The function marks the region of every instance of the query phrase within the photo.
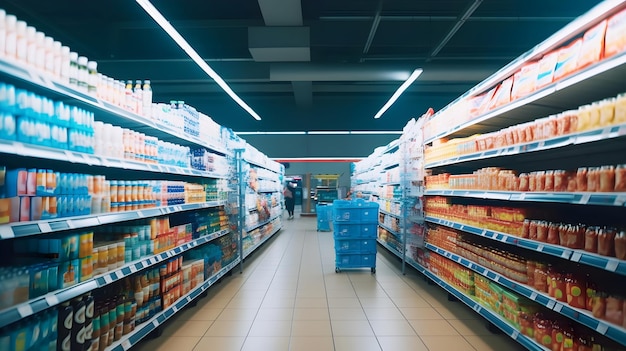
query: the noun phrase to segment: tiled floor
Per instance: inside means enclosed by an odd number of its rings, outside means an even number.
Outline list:
[[[373,276],[368,268],[335,273],[333,241],[331,232],[316,232],[316,218],[297,217],[292,221],[286,221],[283,230],[245,261],[243,275],[236,269],[232,275],[210,289],[208,297],[200,300],[197,305],[181,311],[167,323],[161,337],[145,341],[136,346],[139,351],[165,350],[188,351],[229,351],[233,350],[276,351],[288,350],[295,351],[379,351],[426,350],[430,351],[497,350],[522,350],[521,346],[506,336],[491,334],[478,315],[461,303],[447,301],[447,294],[437,286],[428,285],[419,274],[411,268],[407,268],[407,275],[401,274],[399,261],[380,247],[377,257],[377,272]]]

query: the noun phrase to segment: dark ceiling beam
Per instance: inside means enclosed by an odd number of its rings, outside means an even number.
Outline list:
[[[434,49],[428,54],[429,58],[425,61],[428,62],[432,59],[431,58],[436,56],[443,48],[456,33],[466,21],[479,6],[482,2],[482,0],[473,0],[473,1],[458,18],[456,22],[444,37]]]
[[[379,0],[377,8],[375,14],[373,18],[372,25],[362,53],[362,56],[359,62],[363,62],[363,58],[368,54],[372,43],[379,26],[381,18],[382,8],[383,8],[384,0]]]
[[[570,22],[578,17],[548,16],[472,16],[465,21],[468,22],[494,22],[498,21],[503,22]],[[397,21],[420,22],[441,22],[454,21],[458,19],[458,17],[452,16],[418,16],[396,15],[380,15],[380,21]],[[370,21],[375,18],[371,16],[322,16],[318,18],[321,21]]]

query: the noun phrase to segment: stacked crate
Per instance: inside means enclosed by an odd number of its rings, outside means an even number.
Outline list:
[[[352,201],[344,200],[335,200],[333,203],[333,221],[336,261],[336,270],[337,274],[341,269],[362,268],[370,268],[373,274],[376,270],[376,245],[378,214],[379,205],[375,202],[364,201],[363,199],[357,199]]]
[[[331,203],[317,203],[316,206],[317,228],[317,231],[331,231],[332,215],[333,211],[333,207]]]

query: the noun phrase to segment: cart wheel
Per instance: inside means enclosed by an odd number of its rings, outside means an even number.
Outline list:
[[[374,274],[376,273],[376,268],[374,267],[371,268],[371,273]]]
[[[336,273],[340,273],[340,269],[337,267],[336,266],[335,271]]]

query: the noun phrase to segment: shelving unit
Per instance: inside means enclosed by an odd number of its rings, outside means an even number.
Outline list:
[[[626,92],[626,83],[622,78],[626,73],[626,53],[620,53],[587,66],[529,94],[477,115],[469,115],[469,100],[493,89],[529,63],[541,59],[544,54],[559,48],[609,16],[624,9],[624,2],[606,2],[600,4],[481,83],[435,114],[422,116],[418,134],[407,128],[396,142],[380,148],[354,168],[352,185],[355,189],[368,191],[395,183],[380,176],[386,168],[395,166],[388,154],[390,149],[411,140],[416,142],[406,164],[416,165],[402,174],[414,174],[414,178],[403,178],[400,184],[407,189],[401,199],[417,198],[413,204],[402,201],[402,212],[384,207],[393,205],[397,199],[381,199],[380,218],[393,217],[405,223],[401,234],[383,223],[379,224],[380,232],[387,236],[402,236],[403,251],[392,243],[379,239],[379,244],[410,265],[530,350],[546,350],[543,346],[521,332],[519,328],[479,303],[479,297],[461,291],[438,274],[445,274],[431,269],[430,257],[435,257],[434,265],[449,261],[450,267],[458,267],[512,292],[571,322],[589,333],[596,333],[626,347],[626,329],[594,316],[591,311],[574,307],[531,286],[519,282],[460,255],[463,251],[456,252],[440,247],[429,241],[429,236],[412,235],[407,223],[425,221],[430,229],[453,228],[466,245],[482,247],[491,241],[494,247],[516,257],[531,257],[538,262],[551,262],[565,273],[576,273],[580,268],[619,279],[626,274],[626,261],[558,244],[552,244],[491,229],[504,223],[488,224],[474,218],[468,207],[477,212],[482,208],[547,209],[551,223],[568,220],[569,209],[576,209],[575,216],[590,209],[587,220],[595,225],[617,226],[624,225],[617,218],[623,218],[626,192],[552,191],[512,191],[453,188],[464,184],[462,179],[442,185],[438,183],[427,187],[418,181],[425,174],[471,175],[478,170],[491,167],[527,172],[551,169],[573,169],[626,163],[623,152],[626,141],[626,126],[622,121],[579,129],[575,126],[563,133],[530,141],[478,144],[487,138],[505,134],[505,130],[512,130],[560,113],[577,113],[579,107],[617,96]],[[440,212],[424,213],[422,204],[434,197],[439,201],[446,201]],[[436,239],[457,244],[443,230]],[[423,150],[427,151],[425,158],[413,157]],[[586,224],[585,218],[574,218]]]
[[[192,148],[204,148],[229,162],[227,166],[220,164],[221,168],[208,171],[170,165],[143,162],[135,160],[68,150],[4,139],[0,140],[0,154],[5,156],[1,165],[11,167],[70,169],[87,174],[101,174],[130,179],[161,179],[202,183],[206,178],[228,184],[217,190],[219,200],[142,208],[131,210],[0,224],[0,245],[13,245],[14,241],[54,237],[58,235],[110,225],[126,225],[137,221],[177,215],[222,207],[229,216],[229,225],[190,240],[179,241],[166,250],[155,254],[147,254],[101,274],[95,275],[76,284],[37,296],[0,310],[0,334],[17,326],[17,322],[60,307],[63,303],[72,301],[87,294],[110,288],[182,256],[195,253],[225,239],[237,246],[237,254],[222,262],[223,266],[180,298],[110,346],[106,350],[126,351],[195,299],[202,295],[222,277],[232,271],[245,258],[280,229],[282,179],[284,172],[282,165],[272,161],[239,138],[231,131],[221,127],[221,138],[194,136],[172,128],[147,116],[136,114],[79,90],[44,73],[5,59],[0,59],[0,81],[56,101],[60,101],[93,113],[94,120],[137,131],[160,140]],[[232,185],[247,183],[249,177],[235,171],[238,163],[245,163],[266,171],[269,176],[263,178],[264,187],[256,189],[259,196],[274,196],[277,205],[272,207],[273,212],[270,218],[245,227],[250,211],[240,211],[240,205],[245,205],[245,195]],[[260,229],[265,233],[261,240],[243,252],[243,233]],[[243,145],[243,151],[235,158],[236,148]]]

